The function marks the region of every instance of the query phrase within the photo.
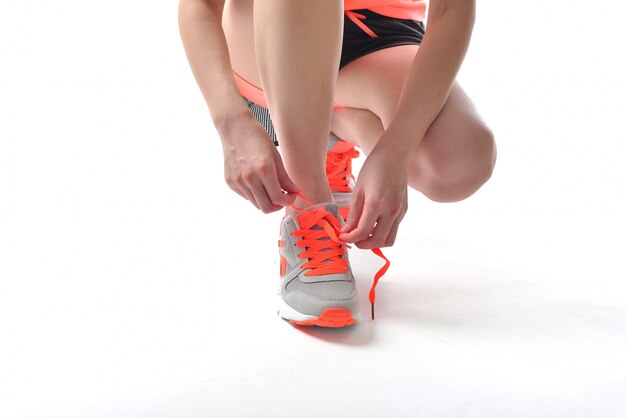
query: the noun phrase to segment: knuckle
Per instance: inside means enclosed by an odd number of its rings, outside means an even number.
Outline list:
[[[394,205],[396,206],[392,206],[390,210],[390,215],[391,213],[392,217],[395,217],[401,214],[403,209],[402,205]]]
[[[376,196],[376,197],[371,198],[370,202],[369,202],[371,207],[376,210],[381,210],[384,204],[384,198],[380,196]]]
[[[262,174],[265,175],[269,173],[270,169],[270,162],[268,159],[262,158],[264,159],[260,159],[255,163],[254,167],[257,172]]]
[[[371,240],[371,245],[374,247],[379,247],[384,246],[384,241],[381,239],[376,238]]]
[[[241,173],[241,179],[245,182],[250,182],[253,178],[254,176],[252,172],[247,170]]]

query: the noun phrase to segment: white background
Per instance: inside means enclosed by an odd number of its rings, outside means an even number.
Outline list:
[[[365,322],[342,330],[294,327],[276,316],[278,212],[266,216],[231,191],[223,181],[222,149],[205,104],[189,68],[178,33],[177,2],[1,0],[0,7],[0,417],[262,417],[373,416],[474,417],[623,417],[626,413],[626,267],[624,260],[626,193],[624,10],[620,2],[555,1],[480,1],[473,39],[459,79],[496,135],[499,157],[493,179],[469,199],[455,204],[435,204],[413,189],[396,245],[383,250],[392,264],[377,288],[377,319],[368,321],[367,291],[382,261],[372,253],[353,247],[350,253],[358,283]]]

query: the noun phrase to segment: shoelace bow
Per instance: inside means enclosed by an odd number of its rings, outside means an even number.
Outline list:
[[[306,248],[300,253],[299,258],[309,258],[308,262],[303,263],[302,267],[310,269],[304,275],[309,276],[347,272],[348,261],[341,257],[347,251],[342,247],[353,248],[339,237],[341,226],[339,220],[322,205],[311,209],[303,209],[291,204],[293,208],[300,212],[297,219],[301,228],[293,232],[294,236],[299,236],[303,238],[296,242],[296,246]],[[385,264],[375,275],[369,294],[369,299],[371,306],[371,316],[374,320],[375,289],[379,279],[385,274],[391,263],[383,254],[380,248],[372,248],[372,252],[385,260]],[[296,193],[300,198],[311,206],[315,205],[299,193]],[[316,225],[323,229],[311,229]],[[330,238],[325,240],[319,238]]]
[[[345,152],[339,153],[328,151],[326,158],[326,174],[330,187],[332,191],[349,192],[353,189],[349,186],[351,177],[354,181],[356,179],[352,173],[352,159],[357,158],[360,154],[354,147]]]

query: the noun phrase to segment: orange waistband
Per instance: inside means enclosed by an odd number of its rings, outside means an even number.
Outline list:
[[[232,72],[237,86],[240,93],[249,100],[260,106],[261,106],[267,109],[269,108],[265,97],[262,89],[254,84],[248,81],[241,76],[232,68]],[[333,108],[344,108],[345,106],[339,104],[333,101]]]

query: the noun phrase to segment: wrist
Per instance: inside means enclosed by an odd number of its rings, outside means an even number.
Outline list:
[[[404,130],[395,128],[390,125],[381,137],[372,152],[380,153],[385,155],[397,164],[408,167],[412,157],[416,151],[424,136],[414,130]]]
[[[222,138],[226,138],[228,136],[228,132],[232,131],[232,127],[245,122],[244,121],[248,119],[252,116],[249,108],[245,104],[244,107],[231,110],[232,111],[221,113],[220,115],[213,117],[213,122],[216,129]]]

